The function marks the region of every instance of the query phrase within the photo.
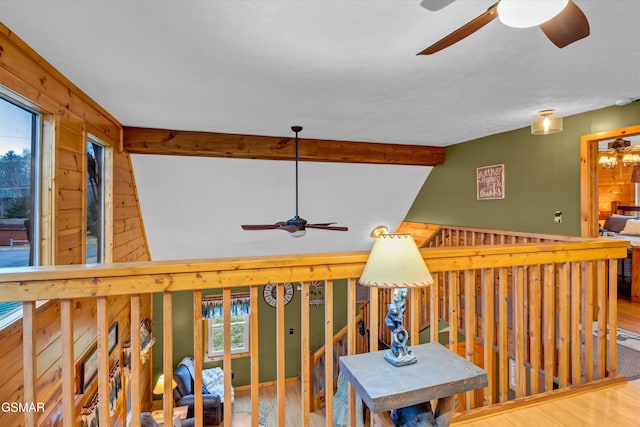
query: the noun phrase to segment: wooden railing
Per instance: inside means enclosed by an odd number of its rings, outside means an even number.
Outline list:
[[[474,346],[483,345],[482,364],[488,372],[489,384],[480,403],[471,392],[465,406],[471,408],[507,399],[509,358],[515,362],[515,396],[519,397],[550,389],[555,384],[562,387],[616,374],[616,342],[608,339],[604,331],[616,329],[616,259],[626,256],[627,241],[605,239],[571,239],[530,243],[506,240],[504,245],[447,247],[424,248],[421,252],[436,281],[429,289],[431,324],[442,318],[449,321],[449,346],[458,347],[458,330],[463,332],[467,359],[478,360]],[[276,371],[277,425],[285,425],[285,305],[277,304],[275,324],[258,324],[258,296],[262,283],[277,283],[277,301],[284,301],[284,282],[301,282],[301,307],[309,307],[309,281],[325,280],[325,320],[323,325],[309,325],[309,310],[301,310],[301,423],[308,426],[311,405],[309,327],[324,328],[327,354],[334,354],[333,309],[334,279],[346,279],[347,311],[347,353],[355,351],[357,330],[356,283],[368,256],[366,252],[351,253],[113,264],[101,266],[67,266],[12,269],[0,275],[0,302],[23,301],[24,311],[23,357],[25,402],[36,402],[37,361],[34,355],[36,316],[35,302],[41,300],[60,300],[63,343],[60,375],[63,397],[62,418],[65,426],[78,425],[78,415],[74,409],[74,363],[78,358],[73,349],[73,300],[77,298],[95,298],[98,359],[98,390],[101,396],[109,394],[109,330],[110,296],[128,296],[132,325],[140,324],[140,296],[161,292],[163,304],[163,373],[170,378],[176,361],[172,360],[173,291],[193,290],[193,332],[196,373],[202,369],[202,323],[199,310],[203,290],[220,289],[223,296],[225,350],[222,369],[231,372],[230,327],[231,293],[236,287],[249,287],[251,302],[250,329],[273,328],[277,331]],[[250,340],[251,413],[258,414],[258,333],[252,333]],[[370,289],[370,351],[377,351],[379,303],[378,291]],[[135,386],[131,392],[133,426],[139,425],[141,395]],[[414,344],[418,344],[419,312],[412,309],[408,328]],[[107,399],[100,399],[100,425],[111,425]],[[172,410],[171,382],[166,381],[164,395],[165,420]],[[325,359],[325,383],[333,383],[333,357]],[[333,418],[333,395],[325,395],[327,421]],[[196,408],[202,408],[201,378],[196,376]],[[225,402],[231,402],[231,375],[225,375]],[[140,352],[140,337],[134,332],[131,336],[132,354]],[[36,425],[38,414],[26,411],[24,425]],[[134,378],[140,377],[140,361],[134,356],[131,369]],[[224,426],[231,426],[231,405],[224,405]],[[410,292],[409,306],[419,306],[420,297],[417,292]],[[196,409],[196,425],[202,425],[201,410]],[[431,328],[431,340],[437,340],[437,328]],[[252,424],[257,427],[257,417],[253,417]],[[353,408],[355,393],[350,393]]]
[[[363,301],[360,305],[355,321],[358,329],[356,336],[356,345],[355,352],[349,353],[348,348],[348,326],[344,327],[333,336],[333,379],[330,390],[333,394],[336,390],[339,372],[338,361],[341,356],[349,354],[358,354],[367,352],[368,346],[367,333],[369,322],[369,305],[368,301]],[[312,391],[311,396],[311,411],[325,407],[326,381],[325,368],[326,348],[323,344],[323,346],[311,354],[311,368],[310,387]]]

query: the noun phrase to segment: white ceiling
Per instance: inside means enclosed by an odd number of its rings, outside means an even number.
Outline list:
[[[591,36],[558,50],[538,28],[510,29],[497,20],[461,42],[432,56],[415,56],[417,52],[487,9],[495,0],[458,0],[436,13],[421,7],[419,0],[320,0],[192,1],[106,0],[0,0],[0,20],[125,125],[281,136],[290,134],[290,124],[304,125],[303,137],[445,146],[470,139],[526,126],[534,112],[551,107],[566,116],[611,105],[620,98],[640,98],[640,51],[635,47],[640,34],[640,0],[574,0],[590,19]]]
[[[414,54],[487,9],[495,0],[458,0],[436,13],[420,7],[420,0],[172,1],[150,0],[0,0],[0,20],[124,125],[292,137],[291,124],[305,126],[300,137],[445,146],[480,137],[527,126],[535,111],[552,107],[565,116],[612,105],[620,98],[640,98],[640,50],[636,47],[640,34],[640,0],[575,0],[590,20],[591,36],[559,50],[536,28],[520,30],[506,27],[497,20],[465,40],[430,57]],[[293,166],[290,162],[133,156],[134,171],[153,259],[165,259],[358,250],[370,248],[369,230],[380,223],[395,227],[403,218],[432,168],[301,163],[301,216],[312,222],[335,221],[351,229],[346,233],[310,230],[303,239],[293,239],[280,231],[242,232],[240,223],[273,223],[293,217]]]

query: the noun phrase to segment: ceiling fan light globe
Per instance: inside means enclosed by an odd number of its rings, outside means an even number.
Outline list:
[[[501,0],[497,7],[499,20],[505,25],[517,28],[525,28],[537,26],[551,19],[560,13],[568,4],[570,0]]]
[[[306,234],[306,230],[304,229],[300,230],[300,229],[290,233],[289,236],[297,238],[302,237]]]

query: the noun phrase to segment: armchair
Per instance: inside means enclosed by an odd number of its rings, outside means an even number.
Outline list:
[[[173,390],[174,406],[188,406],[187,418],[194,418],[194,382],[191,374],[189,370],[186,366],[181,364],[174,370],[173,377],[177,385]],[[221,423],[223,419],[223,404],[218,394],[210,394],[203,386],[203,425],[217,425]]]

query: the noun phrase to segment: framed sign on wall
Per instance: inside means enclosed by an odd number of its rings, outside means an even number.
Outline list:
[[[499,165],[494,165],[476,168],[477,194],[477,200],[483,200],[504,199],[505,195],[504,176],[504,164],[497,164]]]

